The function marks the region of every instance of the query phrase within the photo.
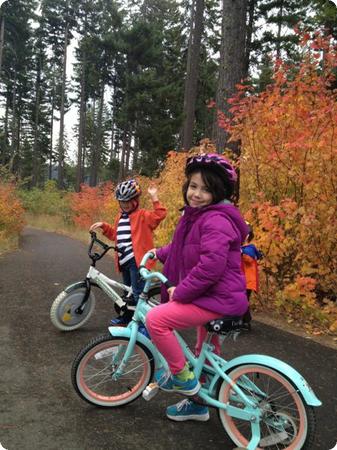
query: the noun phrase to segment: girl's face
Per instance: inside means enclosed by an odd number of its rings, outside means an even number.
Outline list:
[[[127,213],[131,212],[134,208],[135,210],[135,203],[133,199],[132,199],[128,201],[119,201],[120,206],[123,211]]]
[[[186,195],[187,202],[190,207],[199,208],[210,205],[213,201],[213,197],[207,186],[205,184],[202,177],[200,172],[192,174],[188,187]]]

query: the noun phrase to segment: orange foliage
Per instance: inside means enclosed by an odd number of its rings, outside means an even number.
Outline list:
[[[88,229],[92,223],[104,220],[105,212],[108,207],[111,198],[113,194],[113,187],[112,183],[105,183],[95,187],[90,187],[84,184],[81,185],[81,191],[78,193],[74,193],[70,194],[70,205],[73,215],[73,220],[75,224],[82,228]]]
[[[24,211],[20,201],[17,198],[14,185],[10,184],[0,183],[0,240],[4,240],[12,236],[19,235],[24,225]]]
[[[328,39],[318,38],[311,42],[306,34],[304,41],[304,57],[298,71],[291,71],[280,60],[276,69],[273,84],[264,92],[258,95],[247,95],[241,90],[232,103],[233,121],[223,121],[223,125],[231,134],[233,140],[240,140],[242,144],[242,155],[240,163],[241,186],[240,191],[241,207],[254,228],[257,244],[265,252],[264,273],[261,296],[266,305],[275,306],[290,316],[307,319],[314,324],[334,332],[337,328],[336,284],[337,280],[337,249],[336,240],[337,218],[337,92],[331,89],[332,71],[337,65],[336,49],[332,48]],[[324,70],[322,70],[321,52],[324,48]]]

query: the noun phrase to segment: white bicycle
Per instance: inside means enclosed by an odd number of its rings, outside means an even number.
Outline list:
[[[55,299],[52,304],[50,311],[50,315],[51,321],[55,327],[62,331],[73,331],[83,326],[89,320],[93,313],[96,302],[92,287],[100,288],[113,302],[115,311],[119,314],[127,315],[131,318],[135,309],[135,304],[133,298],[132,288],[114,280],[108,277],[96,269],[96,262],[102,258],[111,249],[117,251],[116,247],[110,246],[98,239],[95,232],[90,232],[91,238],[88,253],[89,257],[92,261],[85,279],[81,281],[74,283],[65,288]],[[154,283],[149,292],[149,300],[154,305],[159,303],[160,289],[160,285]]]

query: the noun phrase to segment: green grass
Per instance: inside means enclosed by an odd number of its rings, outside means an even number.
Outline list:
[[[0,255],[4,254],[6,253],[17,249],[19,245],[19,236],[10,236],[12,237],[5,238],[0,240]]]
[[[34,214],[26,213],[25,218],[27,225],[36,228],[48,231],[66,235],[77,239],[83,242],[88,243],[88,230],[84,230],[69,224],[65,222],[62,216],[42,214]]]

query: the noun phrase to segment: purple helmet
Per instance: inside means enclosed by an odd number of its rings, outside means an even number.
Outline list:
[[[136,180],[132,179],[119,183],[117,186],[115,192],[116,199],[119,201],[128,201],[134,198],[139,196],[141,194],[141,190],[140,186],[137,182]]]
[[[231,163],[221,155],[212,153],[207,154],[201,154],[189,157],[187,160],[185,168],[185,174],[188,175],[195,169],[202,166],[204,167],[208,167],[215,170],[220,176],[225,176],[228,181],[233,184],[237,181],[237,175],[235,170]]]

